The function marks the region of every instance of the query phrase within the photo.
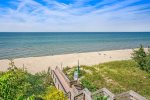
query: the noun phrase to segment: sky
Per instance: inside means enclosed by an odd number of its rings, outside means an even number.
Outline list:
[[[134,32],[149,31],[150,33],[150,0],[0,0],[0,32]]]

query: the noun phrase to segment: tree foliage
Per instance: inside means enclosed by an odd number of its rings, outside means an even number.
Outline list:
[[[13,71],[11,70],[7,72],[2,76],[0,78],[0,98],[1,96],[4,100],[8,100],[19,99],[20,97],[24,97],[28,96],[28,90],[29,92],[31,88],[31,84],[27,81],[27,76],[26,72],[23,71],[18,69],[14,69]]]
[[[139,68],[148,72],[150,72],[150,51],[149,47],[148,50],[147,54],[144,50],[143,46],[141,44],[140,47],[138,50],[133,50],[132,56],[133,60],[135,60],[137,63]]]
[[[64,95],[63,92],[56,90],[58,89],[52,88],[53,84],[53,82],[49,70],[48,72],[42,71],[44,72],[37,73],[34,75],[31,74],[27,72],[24,68],[22,69],[17,68],[14,63],[15,62],[11,61],[9,69],[5,72],[1,72],[0,75],[0,100],[49,100],[45,98],[45,94],[47,98],[47,94],[48,95],[56,98],[55,100],[64,100],[62,99],[58,99],[62,96],[63,99]],[[51,98],[50,100],[52,100]]]
[[[150,72],[150,47],[148,47],[148,51],[146,59],[146,71]]]

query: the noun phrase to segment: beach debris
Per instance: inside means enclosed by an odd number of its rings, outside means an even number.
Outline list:
[[[101,55],[101,53],[97,53],[100,55]]]

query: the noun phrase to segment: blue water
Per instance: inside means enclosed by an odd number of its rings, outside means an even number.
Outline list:
[[[125,33],[121,32],[118,33],[114,32],[107,33],[103,32],[96,33],[92,32],[88,33],[80,33],[82,32],[74,33],[69,32],[59,33],[53,33],[55,32],[47,33],[42,32],[30,33],[32,32],[24,33],[7,33],[1,32],[0,35],[0,59],[8,59],[24,57],[43,56],[54,55],[71,53],[84,52],[99,51],[108,50],[125,49],[129,49],[137,47],[141,44],[143,44],[146,48],[150,43],[150,32],[133,32],[135,33],[129,32]]]

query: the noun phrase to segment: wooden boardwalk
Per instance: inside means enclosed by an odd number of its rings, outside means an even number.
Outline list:
[[[60,73],[58,69],[56,70],[54,70],[54,72],[58,78],[61,84],[60,87],[62,85],[66,93],[67,93],[72,89],[70,87],[64,78]],[[59,83],[57,86],[56,85],[54,85],[59,88]]]
[[[108,90],[109,89],[103,88],[93,93],[90,92],[87,88],[83,89],[80,86],[77,81],[70,81],[64,73],[57,67],[54,69],[50,69],[50,72],[51,74],[56,88],[62,90],[68,98],[70,100],[94,100],[95,97],[100,96],[107,96],[108,98],[108,100],[148,100],[135,92],[131,90],[130,91],[115,95]]]

